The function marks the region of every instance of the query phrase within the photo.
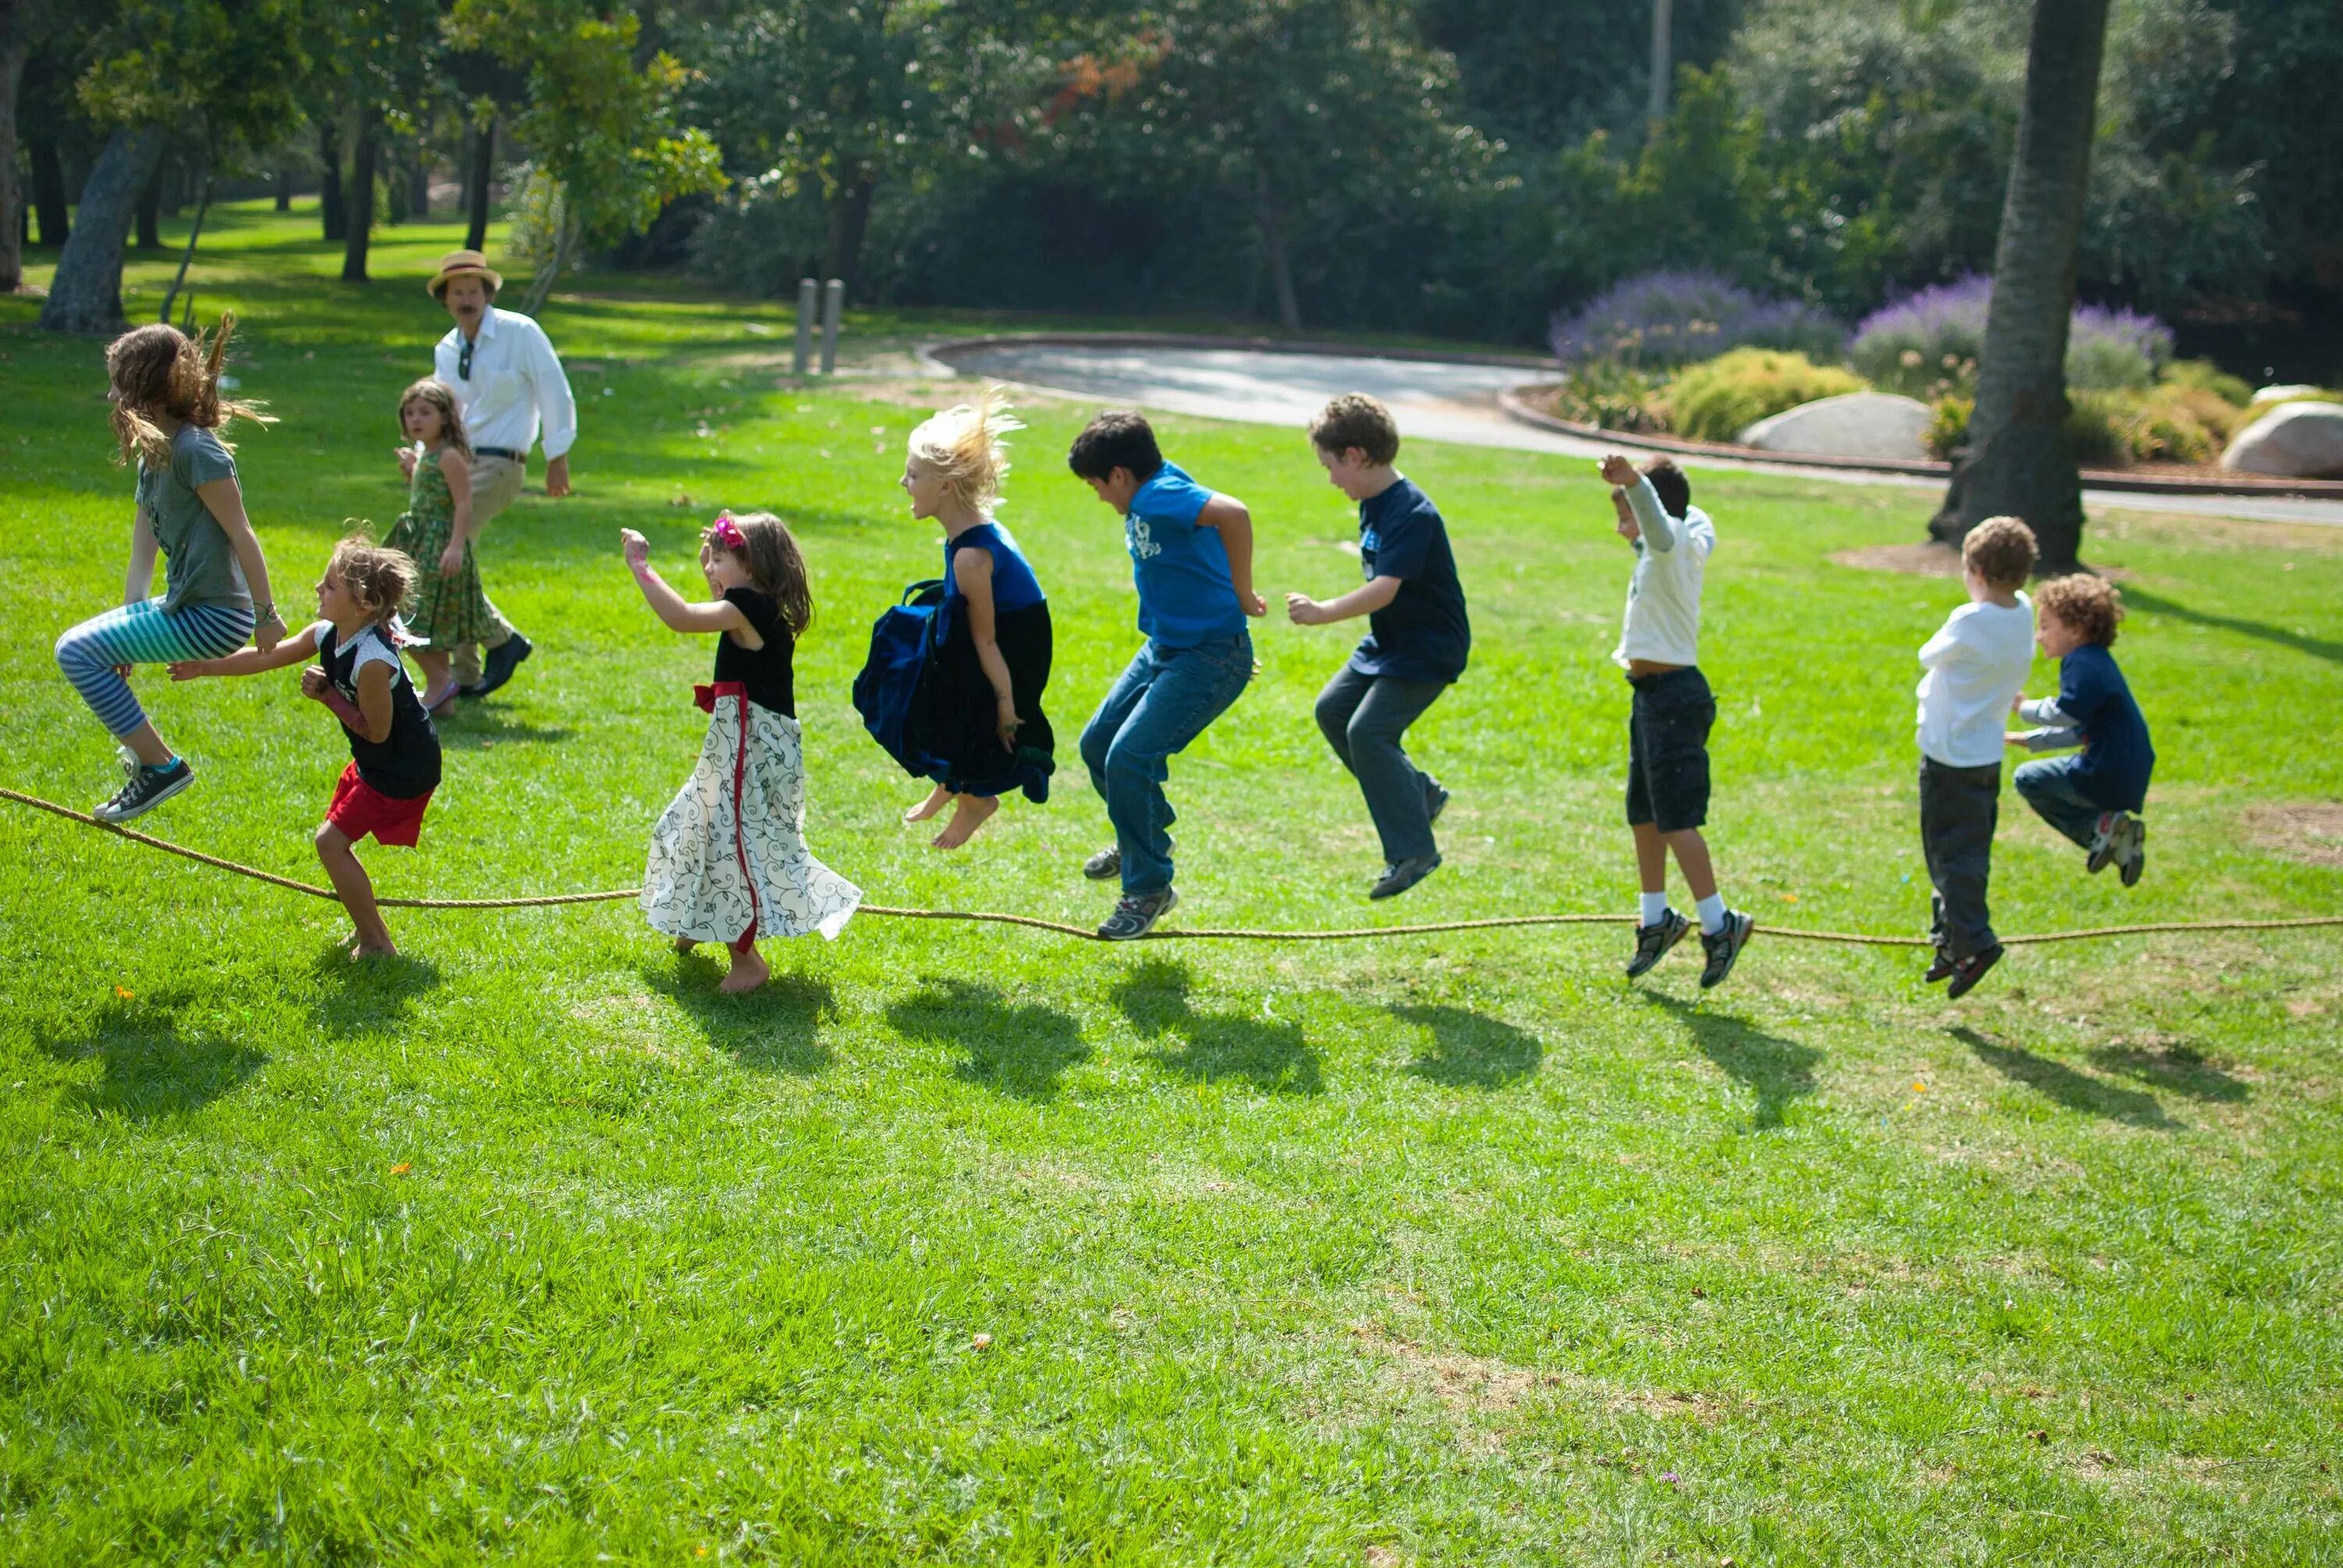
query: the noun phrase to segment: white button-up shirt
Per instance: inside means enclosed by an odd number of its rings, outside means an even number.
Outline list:
[[[560,362],[542,327],[530,317],[489,306],[484,313],[473,347],[468,376],[459,375],[463,344],[462,327],[453,327],[437,345],[434,374],[452,389],[473,447],[502,448],[526,455],[538,438],[541,421],[544,455],[548,461],[567,455],[578,433],[576,404]]]

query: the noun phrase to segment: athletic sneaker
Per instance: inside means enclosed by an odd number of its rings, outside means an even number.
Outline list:
[[[193,769],[185,758],[175,758],[171,763],[162,768],[141,765],[111,799],[95,808],[92,815],[104,823],[118,824],[138,817],[188,787],[193,782]]]
[[[1699,982],[1703,989],[1712,989],[1726,979],[1754,930],[1754,919],[1746,913],[1727,909],[1724,927],[1715,933],[1703,933],[1701,940],[1707,958]]]
[[[474,698],[486,697],[508,683],[520,663],[526,660],[533,651],[533,644],[524,636],[517,632],[505,642],[484,654],[482,679],[475,685],[463,690],[463,694]]]
[[[2147,829],[2144,822],[2135,817],[2128,819],[2124,841],[2117,858],[2121,883],[2127,888],[2137,884],[2144,871],[2144,847]]]
[[[1119,878],[1121,868],[1121,855],[1119,843],[1098,851],[1086,860],[1082,869],[1083,876],[1093,880],[1106,880]]]
[[[2092,840],[2087,849],[2087,869],[2090,873],[2096,874],[2118,859],[2127,837],[2132,819],[2127,812],[2115,811],[2101,814]]]
[[[1635,953],[1624,971],[1628,979],[1636,979],[1647,972],[1694,928],[1689,919],[1670,908],[1658,923],[1637,927]]]
[[[1127,894],[1120,900],[1113,914],[1098,930],[1098,936],[1111,940],[1126,940],[1144,937],[1161,918],[1177,905],[1176,890],[1168,887],[1154,893]]]
[[[1428,856],[1412,857],[1398,862],[1387,864],[1382,877],[1373,887],[1369,895],[1372,900],[1388,899],[1408,890],[1442,865],[1442,857],[1436,852]]]
[[[1986,949],[1956,965],[1956,971],[1946,990],[1947,1000],[1956,1000],[1966,994],[2003,956],[2004,949],[1997,943]]]
[[[1436,822],[1451,798],[1451,793],[1444,788],[1427,779],[1426,787],[1427,822]]]

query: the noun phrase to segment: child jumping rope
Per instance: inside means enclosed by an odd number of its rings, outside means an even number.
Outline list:
[[[769,968],[754,949],[758,936],[788,937],[816,931],[833,940],[861,901],[860,890],[814,859],[803,840],[805,779],[799,726],[794,713],[792,648],[812,618],[809,585],[804,559],[784,523],[769,514],[725,515],[704,531],[699,563],[712,599],[689,604],[649,568],[646,538],[632,529],[620,530],[624,557],[654,615],[675,632],[719,635],[712,684],[695,687],[696,701],[711,717],[699,764],[654,827],[639,906],[654,929],[673,937],[679,953],[700,941],[723,941],[731,952],[730,970],[719,989],[733,995],[753,990],[769,977]]]
[[[2036,642],[2046,656],[2060,661],[2059,689],[2055,697],[2028,701],[2018,696],[2013,705],[2020,719],[2039,728],[2008,737],[2008,743],[2031,751],[2081,747],[2077,755],[2025,762],[2012,780],[2017,791],[2044,819],[2087,851],[2087,869],[2094,874],[2114,863],[2124,887],[2135,886],[2144,870],[2146,826],[2141,817],[2155,760],[2148,726],[2110,649],[2124,615],[2119,589],[2100,578],[2077,574],[2052,579],[2038,589]]]
[[[434,377],[413,382],[401,396],[397,412],[402,433],[414,443],[408,508],[385,538],[385,546],[404,552],[417,565],[415,589],[404,611],[407,630],[426,644],[414,653],[426,676],[424,704],[437,718],[451,714],[458,685],[452,666],[456,648],[492,638],[498,622],[482,587],[473,550],[472,453],[452,391]]]
[[[1037,578],[1011,534],[990,515],[1009,467],[1000,437],[1021,427],[990,389],[976,406],[961,405],[937,414],[911,432],[902,484],[914,518],[936,520],[943,530],[946,562],[942,642],[927,687],[929,746],[941,760],[930,796],[904,814],[907,824],[925,821],[954,803],[954,816],[931,842],[940,850],[960,848],[998,809],[1000,796],[1019,789],[1034,803],[1045,802],[1054,765],[1054,733],[1040,705],[1051,669],[1052,637],[1049,607]]]
[[[266,561],[244,507],[231,448],[215,432],[233,417],[267,422],[256,408],[220,398],[220,372],[235,318],[224,316],[214,337],[189,337],[166,324],[128,331],[109,345],[106,360],[119,463],[137,457],[135,518],[123,605],[65,631],[54,648],[59,668],[122,747],[128,780],[93,813],[107,823],[127,822],[182,790],[193,781],[193,767],[164,743],[126,680],[132,666],[225,656],[252,639],[263,652],[277,647],[287,629],[273,603]],[[149,598],[157,550],[166,560],[166,592]]]
[[[225,657],[176,661],[169,667],[173,680],[256,674],[317,658],[302,676],[301,691],[333,712],[345,730],[351,754],[313,842],[339,898],[353,920],[353,957],[392,956],[397,950],[379,912],[370,879],[353,850],[369,833],[385,846],[412,847],[442,770],[437,734],[399,658],[393,620],[413,588],[417,567],[404,554],[352,538],[338,544],[316,589],[318,621],[268,648],[250,648]]]

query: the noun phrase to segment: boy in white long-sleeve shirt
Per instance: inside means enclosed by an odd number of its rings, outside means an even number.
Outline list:
[[[1979,523],[1963,539],[1964,578],[1969,598],[1918,651],[1925,673],[1916,689],[1922,846],[1934,890],[1932,932],[1936,955],[1925,978],[1931,984],[1949,979],[1948,999],[1966,995],[2003,954],[1989,921],[1986,896],[1998,804],[2006,716],[2031,670],[2034,628],[2033,607],[2022,590],[2038,555],[2036,538],[2026,523],[2002,516]]]
[[[1711,785],[1706,742],[1716,713],[1714,697],[1695,658],[1705,561],[1716,544],[1709,517],[1690,503],[1689,481],[1669,458],[1649,458],[1641,469],[1615,452],[1601,464],[1601,477],[1611,485],[1618,533],[1637,550],[1620,641],[1613,656],[1633,686],[1626,816],[1634,838],[1641,889],[1636,950],[1625,971],[1631,980],[1648,971],[1691,930],[1691,922],[1669,906],[1665,888],[1667,858],[1672,851],[1694,898],[1706,959],[1699,982],[1705,990],[1725,980],[1755,927],[1751,916],[1725,906],[1702,833]]]

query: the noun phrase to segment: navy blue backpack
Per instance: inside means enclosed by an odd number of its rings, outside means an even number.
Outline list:
[[[853,701],[872,738],[913,777],[929,777],[940,761],[927,751],[925,692],[930,670],[943,636],[944,585],[940,578],[910,584],[898,605],[889,608],[874,624],[868,659],[852,688]]]

